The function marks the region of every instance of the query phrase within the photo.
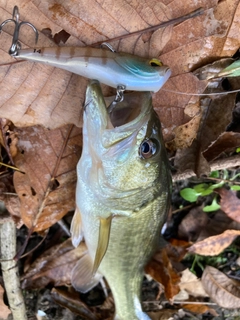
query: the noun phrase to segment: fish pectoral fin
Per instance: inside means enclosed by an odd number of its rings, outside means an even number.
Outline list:
[[[92,270],[93,266],[93,262],[89,254],[87,253],[80,259],[74,268],[72,272],[72,274],[71,281],[74,288],[78,291],[85,293],[89,291],[99,283],[102,278],[102,274],[96,273],[93,277]]]
[[[93,264],[92,274],[94,275],[98,269],[101,262],[107,250],[109,242],[110,233],[112,218],[112,216],[107,217],[109,218],[100,218],[100,226],[99,231],[98,244],[95,256],[94,265]]]
[[[72,236],[72,243],[74,247],[77,247],[82,240],[83,238],[82,223],[81,214],[78,208],[77,206],[72,220],[71,225],[70,231]]]

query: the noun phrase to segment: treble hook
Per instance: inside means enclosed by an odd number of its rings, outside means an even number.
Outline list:
[[[117,90],[115,98],[111,103],[108,108],[108,114],[111,114],[113,110],[116,106],[116,104],[123,101],[124,99],[124,92],[126,88],[126,86],[124,85],[118,85],[117,88]]]
[[[0,26],[0,33],[1,33],[3,26],[9,22],[14,22],[15,26],[13,37],[12,44],[9,50],[9,54],[12,56],[17,56],[18,52],[21,48],[21,45],[18,39],[19,37],[19,32],[22,25],[27,25],[31,27],[34,31],[36,35],[35,41],[37,44],[38,38],[38,32],[34,25],[33,25],[29,22],[23,21],[19,23],[19,11],[17,6],[14,6],[12,17],[11,19],[8,19],[3,22],[2,23]]]

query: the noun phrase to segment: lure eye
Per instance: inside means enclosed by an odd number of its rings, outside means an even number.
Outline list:
[[[153,58],[149,61],[149,65],[154,67],[158,67],[161,66],[159,67],[163,66],[163,63],[159,60],[155,58]]]
[[[141,158],[145,159],[149,159],[150,158],[156,153],[157,149],[156,145],[152,140],[148,139],[145,139],[141,144],[139,148],[139,153],[141,157]]]

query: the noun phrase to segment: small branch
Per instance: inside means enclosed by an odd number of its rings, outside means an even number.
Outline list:
[[[27,320],[27,317],[24,300],[21,289],[17,262],[13,258],[16,254],[16,228],[14,222],[9,218],[6,222],[0,225],[0,239],[1,251],[2,255],[1,258],[5,261],[1,261],[2,271],[4,284],[5,286],[9,304],[12,314],[14,320]]]
[[[148,32],[152,32],[160,28],[162,28],[166,27],[170,25],[175,25],[187,20],[203,14],[204,10],[203,8],[199,8],[190,13],[180,17],[174,19],[168,20],[170,21],[165,21],[157,25],[153,26],[127,34],[120,36],[119,36],[109,39],[104,40],[108,42],[120,40],[130,37],[143,34],[144,33]],[[92,46],[97,46],[101,45],[103,41],[99,41],[101,42],[97,42],[90,45]]]
[[[220,170],[231,168],[238,166],[240,166],[240,156],[238,155],[227,158],[217,160],[211,163],[210,164],[211,171]],[[189,170],[189,171],[184,172],[182,173],[174,174],[172,177],[173,182],[187,179],[196,175],[194,172]]]

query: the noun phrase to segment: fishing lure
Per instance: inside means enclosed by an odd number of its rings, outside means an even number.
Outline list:
[[[100,49],[89,47],[56,47],[32,49],[22,49],[18,37],[20,28],[24,23],[33,28],[36,35],[36,43],[38,39],[38,33],[36,28],[29,22],[23,22],[19,23],[19,15],[17,6],[14,6],[12,19],[5,20],[0,26],[0,31],[5,24],[9,22],[15,22],[15,29],[12,44],[8,54],[20,59],[43,63],[66,70],[90,79],[95,79],[106,85],[123,90],[146,91],[151,91],[156,92],[161,88],[171,75],[171,72],[168,66],[164,66],[158,59],[147,59],[126,53],[116,53],[109,44],[104,43],[105,48]]]

